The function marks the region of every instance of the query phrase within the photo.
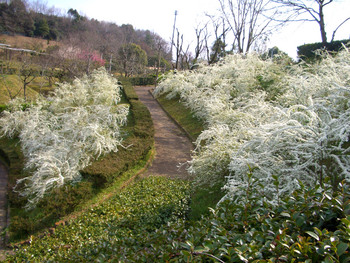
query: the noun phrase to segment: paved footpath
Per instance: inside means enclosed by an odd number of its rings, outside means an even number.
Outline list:
[[[164,176],[172,178],[176,178],[189,179],[190,177],[186,170],[186,162],[191,160],[191,153],[193,149],[193,145],[182,129],[177,126],[172,119],[168,116],[149,92],[153,87],[135,87],[135,90],[141,102],[145,104],[150,111],[154,125],[155,131],[155,146],[156,154],[153,163],[146,173],[146,175],[155,175]],[[183,165],[179,167],[179,164],[185,164]]]

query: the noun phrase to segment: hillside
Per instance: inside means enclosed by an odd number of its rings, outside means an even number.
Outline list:
[[[61,44],[59,42],[52,40],[47,40],[40,38],[36,38],[19,35],[14,35],[0,34],[0,43],[9,45],[13,48],[20,48],[29,49],[33,50],[38,51],[46,50],[48,47],[57,45]]]
[[[45,50],[49,46],[54,46],[58,42],[69,47],[79,48],[81,55],[96,55],[113,70],[122,70],[119,62],[124,55],[123,51],[126,45],[134,44],[147,55],[145,66],[163,68],[164,66],[169,67],[169,62],[171,59],[168,48],[168,43],[158,35],[148,30],[137,30],[133,26],[128,24],[118,25],[114,23],[95,20],[82,16],[75,9],[70,9],[67,14],[62,15],[60,12],[54,12],[53,9],[47,8],[46,12],[39,12],[35,11],[35,2],[18,0],[0,3],[0,33],[12,36],[19,35],[21,36],[34,37],[42,40],[32,41],[22,37],[6,37],[7,43],[15,46],[19,46],[36,50]]]

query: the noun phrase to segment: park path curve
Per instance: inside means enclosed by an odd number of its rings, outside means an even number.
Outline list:
[[[171,178],[191,179],[191,177],[186,170],[187,164],[185,163],[191,159],[191,153],[193,149],[193,144],[182,129],[170,118],[151,94],[150,91],[153,87],[134,87],[135,90],[140,100],[149,109],[154,124],[155,132],[155,146],[156,154],[152,164],[149,168],[145,175],[165,176]],[[180,168],[178,164],[184,164],[180,166]]]

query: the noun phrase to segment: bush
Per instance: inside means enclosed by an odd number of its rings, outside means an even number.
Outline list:
[[[124,88],[126,91],[127,97],[130,101],[130,112],[128,118],[128,124],[122,131],[124,138],[123,144],[126,148],[120,147],[119,151],[110,153],[100,158],[81,171],[83,178],[82,182],[72,185],[69,184],[50,192],[38,203],[38,207],[30,211],[26,211],[22,208],[27,200],[12,190],[17,180],[23,177],[23,157],[20,150],[18,140],[5,138],[0,139],[0,144],[9,160],[11,161],[8,192],[11,211],[11,222],[9,232],[12,241],[25,238],[29,235],[46,227],[51,226],[63,216],[69,214],[80,204],[88,200],[103,187],[110,184],[124,172],[132,167],[140,160],[145,158],[150,150],[153,146],[154,142],[153,136],[154,132],[152,120],[148,109],[140,102],[135,100],[133,88],[130,84],[125,83]]]
[[[95,193],[96,193],[97,189],[93,188],[93,184],[87,181],[83,181],[73,185],[66,185],[60,188],[54,189],[41,200],[36,207],[29,211],[21,210],[17,211],[18,215],[11,217],[11,222],[9,228],[10,237],[12,241],[24,238],[31,234],[42,231],[44,227],[52,226],[60,218],[74,211],[77,206],[92,198]],[[22,201],[22,207],[25,203],[25,200]]]
[[[185,71],[167,75],[154,91],[157,96],[164,95],[169,99],[178,97],[198,117],[205,123],[205,129],[196,140],[196,151],[192,156],[189,171],[195,175],[199,185],[211,185],[226,179],[225,189],[227,197],[241,189],[237,186],[247,185],[247,173],[251,166],[255,178],[263,185],[267,197],[276,201],[277,190],[288,195],[298,187],[298,180],[309,186],[319,183],[323,184],[326,177],[335,189],[342,180],[350,181],[350,161],[348,153],[350,128],[347,124],[350,112],[349,103],[350,98],[349,85],[350,55],[349,50],[342,50],[336,56],[324,55],[323,60],[313,64],[302,63],[294,65],[286,65],[270,60],[263,60],[255,54],[226,56],[219,64],[203,66],[192,72]],[[280,180],[279,189],[274,188],[273,181],[275,174]]]
[[[138,100],[138,97],[134,89],[133,88],[131,83],[126,80],[124,80],[123,91],[129,101],[132,100]]]
[[[137,161],[146,157],[146,156],[153,146],[154,142],[154,129],[152,119],[150,113],[145,105],[138,101],[138,98],[130,83],[124,82],[123,88],[126,96],[130,104],[130,111],[132,122],[126,129],[127,137],[123,142],[124,148],[120,148],[117,153],[112,153],[96,161],[82,171],[82,175],[93,180],[97,185],[102,186],[107,183],[110,183],[124,171],[136,164]]]
[[[237,196],[233,197],[243,202],[237,202],[228,200],[221,203],[217,209],[212,209],[212,214],[189,228],[179,243],[172,243],[173,249],[178,248],[178,250],[172,251],[173,255],[177,252],[176,261],[199,262],[217,258],[223,262],[347,262],[350,258],[349,250],[350,232],[350,219],[348,215],[350,211],[349,187],[342,184],[340,192],[332,193],[332,189],[322,189],[318,186],[308,188],[302,185],[290,196],[281,199],[277,207],[267,202],[260,203],[264,198],[263,194],[258,199],[253,191],[263,192],[263,186],[256,185],[256,188],[246,189],[246,196]],[[174,232],[180,233],[181,225],[177,229],[173,226]]]
[[[80,79],[75,79],[72,84],[64,83],[59,85],[51,96],[47,98],[39,97],[34,105],[32,105],[24,110],[22,101],[14,100],[9,104],[10,111],[5,111],[0,119],[1,134],[10,137],[16,137],[20,139],[22,151],[25,156],[25,169],[31,172],[29,176],[19,180],[18,184],[25,181],[22,188],[16,190],[28,198],[28,208],[32,207],[50,190],[70,182],[76,182],[81,180],[80,170],[87,166],[91,161],[100,156],[119,149],[121,142],[121,128],[126,122],[128,107],[124,105],[117,105],[121,99],[119,86],[116,80],[109,75],[103,67],[92,72],[89,76],[85,76]]]
[[[321,44],[320,42],[316,43],[302,45],[297,47],[297,51],[298,57],[304,60],[311,61],[315,60],[316,59],[321,59],[321,55],[320,57],[316,52],[316,50],[326,50],[332,53],[336,53],[343,49],[344,45],[348,44],[350,40],[348,39],[344,40],[335,41],[328,43],[325,47],[322,42]]]
[[[150,76],[146,77],[131,77],[130,80],[131,84],[135,86],[142,86],[155,85],[156,81],[156,77],[154,76]]]

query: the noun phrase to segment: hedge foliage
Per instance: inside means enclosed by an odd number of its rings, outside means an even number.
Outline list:
[[[119,79],[124,83],[129,83],[134,86],[150,86],[155,85],[156,81],[156,76],[154,75],[149,75],[147,76],[139,76],[129,77],[127,78],[118,76],[118,80]]]
[[[317,55],[318,54],[314,52],[317,50],[324,49],[330,52],[336,52],[340,51],[343,47],[343,45],[347,45],[350,41],[349,39],[345,39],[345,40],[334,41],[329,43],[325,46],[321,42],[308,44],[302,45],[297,47],[297,51],[298,57],[304,60],[314,60],[318,58],[320,59],[321,57]]]
[[[152,119],[148,110],[138,99],[133,90],[131,84],[125,82],[124,89],[125,95],[130,104],[130,113],[128,117],[128,125],[123,129],[124,135],[123,147],[116,153],[111,153],[102,157],[80,172],[84,178],[82,182],[76,184],[64,186],[54,190],[45,197],[38,205],[38,207],[30,211],[25,211],[23,207],[27,201],[13,190],[17,180],[24,177],[23,166],[24,161],[17,140],[13,139],[0,139],[0,147],[3,151],[3,159],[7,159],[11,164],[9,168],[9,186],[8,193],[11,210],[11,223],[9,229],[10,239],[13,241],[24,238],[33,233],[42,230],[42,228],[50,226],[60,218],[72,212],[79,205],[88,200],[98,192],[102,188],[113,182],[116,179],[124,172],[135,165],[142,159],[146,158],[148,152],[152,149],[154,142],[154,131]]]
[[[15,255],[8,258],[6,262],[210,262],[252,262],[256,263],[275,262],[349,262],[350,222],[350,206],[348,185],[340,185],[340,191],[333,193],[331,189],[323,189],[316,187],[308,188],[302,185],[292,195],[280,199],[278,207],[266,201],[262,205],[260,200],[252,190],[253,185],[258,183],[250,176],[252,186],[247,189],[244,197],[236,195],[236,198],[245,200],[241,202],[224,201],[215,209],[211,209],[211,214],[194,223],[184,219],[188,209],[188,183],[158,177],[148,178],[127,189],[109,201],[84,213],[78,218],[67,225],[57,228],[55,232],[41,239],[33,237],[30,245],[20,247]],[[263,191],[263,186],[260,186],[259,190]]]

